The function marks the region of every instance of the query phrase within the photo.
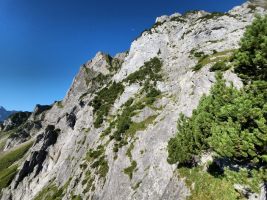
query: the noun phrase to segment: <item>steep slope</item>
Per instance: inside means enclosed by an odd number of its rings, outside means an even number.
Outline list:
[[[215,80],[214,73],[208,70],[217,61],[226,60],[237,47],[247,25],[251,24],[255,13],[265,14],[266,11],[249,3],[241,5],[226,13],[209,13],[202,11],[191,12],[184,15],[176,14],[158,18],[154,26],[145,32],[132,43],[129,52],[117,55],[113,58],[103,53],[98,53],[96,57],[82,66],[64,100],[56,103],[40,117],[41,128],[35,131],[31,136],[35,141],[31,149],[19,163],[19,170],[9,187],[3,190],[2,199],[89,199],[185,199],[190,193],[183,180],[174,173],[176,166],[168,164],[167,144],[169,140],[176,132],[177,121],[181,112],[190,117],[192,112],[197,106],[202,95],[208,93]],[[242,81],[229,69],[224,74],[225,80],[233,82],[237,88],[242,87]]]

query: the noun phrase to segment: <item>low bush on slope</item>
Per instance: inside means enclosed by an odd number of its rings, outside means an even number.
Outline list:
[[[239,50],[235,54],[233,58],[236,66],[235,71],[245,80],[262,80],[267,81],[267,16],[263,17],[257,16],[256,19],[251,26],[248,27],[241,41],[241,46]]]
[[[139,70],[131,74],[121,82],[118,83],[114,82],[108,86],[101,89],[96,95],[91,103],[89,104],[93,107],[95,116],[94,127],[98,128],[102,125],[110,110],[116,100],[124,91],[124,85],[128,83],[129,84],[138,83],[144,86],[144,90],[151,96],[158,96],[159,91],[154,88],[156,81],[162,80],[162,76],[160,73],[162,65],[161,61],[155,57],[150,60],[143,65]],[[153,82],[153,85],[150,83]]]
[[[247,30],[241,42],[241,48],[234,55],[232,61],[235,67],[235,71],[243,78],[245,85],[243,89],[237,90],[231,85],[227,87],[221,73],[217,73],[217,83],[212,87],[210,95],[202,97],[198,107],[189,118],[182,114],[178,122],[178,132],[175,137],[170,140],[168,144],[168,162],[173,164],[179,162],[180,165],[193,167],[197,164],[200,157],[204,152],[215,152],[215,162],[223,161],[216,171],[208,171],[221,181],[216,182],[218,192],[225,182],[232,184],[232,186],[237,183],[243,185],[247,191],[258,193],[260,184],[267,181],[267,95],[267,67],[267,28],[267,16],[263,17],[257,17],[253,23]],[[224,198],[209,188],[205,188],[202,192],[192,192],[191,199],[208,199],[211,195],[217,195],[216,199],[229,199],[228,196]],[[203,185],[196,176],[191,177],[191,169],[183,168],[183,173],[190,181],[195,183],[195,187],[193,190],[197,191]],[[235,198],[241,198],[240,194]],[[203,176],[208,177],[208,174]]]
[[[211,149],[217,152],[221,156],[226,157],[238,162],[248,162],[252,165],[267,162],[267,152],[266,148],[267,136],[267,127],[266,123],[267,109],[266,99],[267,95],[267,82],[254,82],[253,84],[246,86],[241,90],[237,90],[232,86],[227,87],[224,80],[218,75],[217,82],[213,87],[209,96],[204,96],[201,100],[198,108],[194,110],[191,119],[181,115],[178,125],[178,133],[175,138],[171,139],[169,143],[169,162],[173,163],[178,162],[190,162],[195,156],[200,154],[203,150],[207,150]]]

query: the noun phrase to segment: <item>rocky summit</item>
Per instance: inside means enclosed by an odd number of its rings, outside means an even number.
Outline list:
[[[170,16],[162,16],[157,18],[155,24],[149,29],[144,31],[131,45],[129,51],[113,56],[100,52],[91,60],[82,65],[64,99],[49,106],[37,105],[33,113],[18,113],[4,122],[0,131],[0,180],[1,200],[89,199],[98,200],[124,200],[128,199],[147,200],[201,199],[192,197],[194,186],[189,185],[187,179],[181,176],[177,171],[177,164],[171,164],[167,161],[168,155],[167,145],[169,141],[177,132],[177,122],[182,113],[189,118],[204,94],[208,95],[212,86],[216,81],[215,72],[209,69],[216,63],[228,59],[238,48],[247,26],[252,24],[256,14],[263,15],[267,12],[263,7],[253,2],[247,2],[242,5],[235,7],[227,13],[211,13],[203,11],[194,11],[183,14],[176,13]],[[240,199],[251,199],[266,200],[266,191],[264,187],[260,188],[257,192],[243,192],[245,184],[232,185],[240,192]],[[243,87],[243,83],[231,67],[223,72],[223,77],[228,85],[232,84],[235,88],[239,89]],[[210,158],[210,153],[201,158],[204,163]]]

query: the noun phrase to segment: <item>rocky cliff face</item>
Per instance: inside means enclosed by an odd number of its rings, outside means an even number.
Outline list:
[[[180,112],[190,116],[202,95],[207,93],[215,80],[214,73],[208,70],[215,62],[228,58],[237,47],[247,25],[251,24],[255,13],[266,13],[263,8],[253,6],[248,2],[223,14],[200,11],[159,17],[152,28],[143,32],[141,36],[132,43],[129,52],[117,55],[113,58],[103,53],[98,53],[93,59],[82,66],[71,87],[63,101],[57,102],[50,108],[44,112],[32,114],[27,121],[40,122],[40,126],[29,133],[34,144],[25,156],[19,161],[18,172],[9,186],[2,193],[2,200],[56,199],[56,197],[64,199],[154,199],[185,199],[190,193],[183,180],[179,179],[175,171],[176,166],[167,163],[167,142],[177,131],[177,122]],[[228,70],[224,74],[225,79],[233,82],[236,87],[242,87],[242,83],[232,71]]]

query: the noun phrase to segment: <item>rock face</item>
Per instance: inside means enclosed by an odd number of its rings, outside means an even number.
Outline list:
[[[132,43],[129,52],[117,55],[113,58],[103,53],[99,53],[93,59],[82,66],[71,87],[63,101],[57,102],[41,116],[31,116],[28,121],[40,119],[41,127],[29,133],[36,141],[20,167],[17,175],[8,188],[3,189],[2,200],[29,200],[41,194],[44,189],[53,184],[65,191],[60,194],[62,199],[96,199],[110,200],[117,199],[160,200],[185,199],[190,193],[184,182],[174,173],[176,166],[167,163],[167,142],[176,132],[177,121],[180,113],[190,116],[194,108],[196,108],[202,95],[207,93],[215,81],[214,74],[208,70],[216,61],[227,58],[236,49],[247,25],[251,24],[256,12],[262,14],[266,12],[263,8],[252,8],[250,3],[246,3],[223,14],[213,14],[202,11],[191,12],[184,15],[176,14],[157,18],[156,24],[149,30],[143,32],[141,36]],[[242,87],[242,83],[232,71],[228,70],[224,74],[225,80],[233,82],[236,87]],[[208,57],[201,69],[195,71],[199,53]],[[43,108],[39,108],[33,113],[37,113]],[[119,130],[124,134],[118,136]],[[262,194],[261,200],[265,199]],[[156,68],[160,64],[160,69]]]
[[[34,171],[35,167],[36,167],[35,175],[34,176],[36,177],[42,169],[44,160],[46,159],[48,147],[55,144],[57,140],[58,135],[60,131],[61,130],[55,130],[55,127],[52,125],[48,125],[43,134],[38,135],[35,147],[39,143],[41,143],[40,148],[38,151],[36,150],[32,152],[30,156],[29,161],[27,159],[24,163],[17,177],[14,188],[16,189],[18,185],[23,179]]]
[[[250,2],[257,6],[263,7],[263,8],[267,9],[267,1],[265,0],[250,0]]]
[[[11,149],[14,147],[31,139],[42,127],[43,120],[46,113],[52,106],[47,106],[37,105],[33,113],[29,112],[17,112],[8,117],[1,125],[0,128],[0,143],[5,143],[3,150],[6,151]],[[1,132],[8,133],[1,137]]]

